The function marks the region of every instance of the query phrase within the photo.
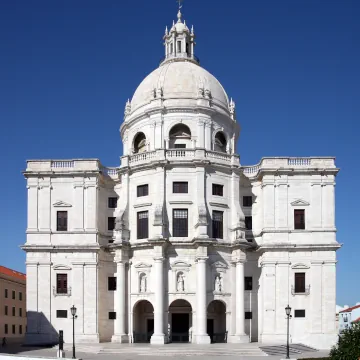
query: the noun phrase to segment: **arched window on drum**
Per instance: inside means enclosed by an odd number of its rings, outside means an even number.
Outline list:
[[[226,138],[223,132],[220,131],[216,133],[215,137],[214,150],[220,152],[227,152],[227,143]]]
[[[169,147],[172,148],[190,148],[192,147],[191,140],[191,132],[189,128],[189,127],[184,124],[177,124],[171,128],[169,135]]]
[[[141,132],[137,134],[134,139],[133,149],[135,154],[137,153],[141,153],[147,151],[147,146],[146,137],[144,133]]]

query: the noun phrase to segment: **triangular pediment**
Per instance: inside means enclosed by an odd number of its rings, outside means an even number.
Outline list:
[[[149,268],[153,265],[149,264],[143,262],[141,262],[137,264],[136,263],[135,268]]]
[[[184,261],[178,260],[174,262],[171,265],[172,268],[189,268],[191,265]]]
[[[309,202],[306,201],[301,199],[298,199],[292,202],[291,203],[292,206],[306,206],[310,205]]]
[[[72,205],[66,202],[62,201],[58,201],[54,203],[53,206],[56,207],[71,207]]]

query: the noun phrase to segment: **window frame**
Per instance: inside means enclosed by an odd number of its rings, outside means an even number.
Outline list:
[[[245,320],[252,320],[252,312],[250,311],[245,311],[244,318],[245,316]]]
[[[188,213],[188,209],[180,208],[176,208],[178,209],[173,209],[172,214],[172,237],[178,237],[182,238],[184,237],[188,237],[189,231],[189,227],[188,218],[189,220]],[[186,217],[175,217],[175,215],[177,211],[186,213]],[[186,226],[182,227],[182,225],[183,224]]]
[[[19,317],[22,317],[22,309],[20,306],[18,313],[19,313]]]
[[[22,335],[22,324],[20,324],[19,327],[19,335]]]
[[[58,210],[56,213],[56,231],[60,231],[63,232],[68,231],[68,211],[62,210]]]
[[[8,290],[6,287],[4,290],[4,297],[7,298],[8,298]]]
[[[12,316],[15,317],[16,315],[16,307],[14,306],[12,306]]]
[[[18,297],[19,301],[23,301],[22,292],[21,291],[18,293]]]
[[[306,291],[306,273],[304,272],[295,272],[294,275],[294,293],[297,294],[304,294]]]
[[[245,276],[244,279],[244,290],[247,291],[252,291],[253,289],[253,277],[251,276]]]
[[[223,197],[224,195],[223,196],[224,190],[224,185],[215,183],[213,183],[212,186],[212,195],[215,196],[219,196]]]
[[[108,197],[108,208],[111,209],[116,209],[117,207],[118,197]]]
[[[69,291],[68,284],[68,274],[66,273],[56,273],[56,294],[68,294],[68,289]]]
[[[68,316],[68,311],[63,309],[59,309],[61,310],[56,310],[56,318],[64,318],[64,319],[66,318],[67,320]]]
[[[141,211],[137,212],[137,239],[145,239],[149,238],[149,211],[147,210],[145,211]],[[143,214],[144,216],[143,218],[139,217],[142,216],[139,214]],[[145,223],[146,225],[146,226],[144,225]],[[145,216],[146,214],[146,218]]]
[[[16,335],[16,325],[14,324],[12,324],[12,335]]]
[[[306,316],[306,310],[304,309],[298,309],[294,310],[294,317],[297,318],[305,318]]]
[[[172,185],[173,194],[188,194],[188,182],[186,181],[173,181],[173,187]]]
[[[16,300],[16,291],[14,290],[12,290],[12,300]]]
[[[114,276],[108,276],[108,291],[116,291],[117,289],[117,278]]]
[[[137,197],[141,197],[148,196],[149,194],[149,184],[141,184],[143,185],[138,185],[137,188]]]
[[[116,312],[114,311],[109,311],[108,314],[108,320],[116,320]]]
[[[6,336],[9,332],[8,329],[9,331],[8,326],[8,324],[4,324],[4,334],[6,334]]]
[[[181,144],[183,143],[179,144],[174,144],[174,149],[186,149],[186,144]]]
[[[244,196],[243,197],[243,207],[252,207],[253,201],[253,197],[250,195],[246,195]],[[251,201],[248,201],[249,200]]]
[[[115,230],[116,222],[116,217],[111,216],[113,217],[108,217],[107,230],[109,231],[113,231]]]
[[[305,213],[305,209],[294,209],[294,230],[305,230],[306,228],[306,222]]]
[[[253,229],[252,222],[252,216],[245,216],[245,229],[249,231]],[[249,225],[250,222],[250,227]]]
[[[224,222],[224,213],[223,211],[213,210],[212,213],[212,237],[218,239],[222,239],[224,238],[223,234]],[[218,216],[221,216],[221,220],[216,220],[214,219]]]
[[[4,316],[8,316],[8,305],[5,305],[4,308]]]

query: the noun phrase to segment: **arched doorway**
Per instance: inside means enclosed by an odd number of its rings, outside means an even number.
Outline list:
[[[134,343],[149,343],[152,335],[154,331],[154,311],[153,306],[148,300],[142,300],[134,305],[133,312],[133,339]]]
[[[222,301],[218,300],[214,300],[208,305],[207,314],[207,332],[211,339],[211,343],[223,343],[227,341],[226,322],[226,305]]]
[[[174,301],[173,301],[169,307],[169,313],[170,335],[170,342],[185,343],[191,342],[192,324],[192,308],[190,303],[185,300],[179,299]]]

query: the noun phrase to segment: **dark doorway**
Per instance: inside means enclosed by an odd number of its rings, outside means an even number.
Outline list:
[[[190,323],[189,318],[189,314],[183,313],[173,313],[172,316],[172,326],[171,341],[174,342],[189,342],[189,329]]]
[[[147,319],[147,340],[149,343],[152,335],[153,335],[154,331],[154,319]]]
[[[215,342],[214,341],[213,336],[214,338],[214,320],[212,319],[207,319],[207,333],[211,340],[211,343]]]

